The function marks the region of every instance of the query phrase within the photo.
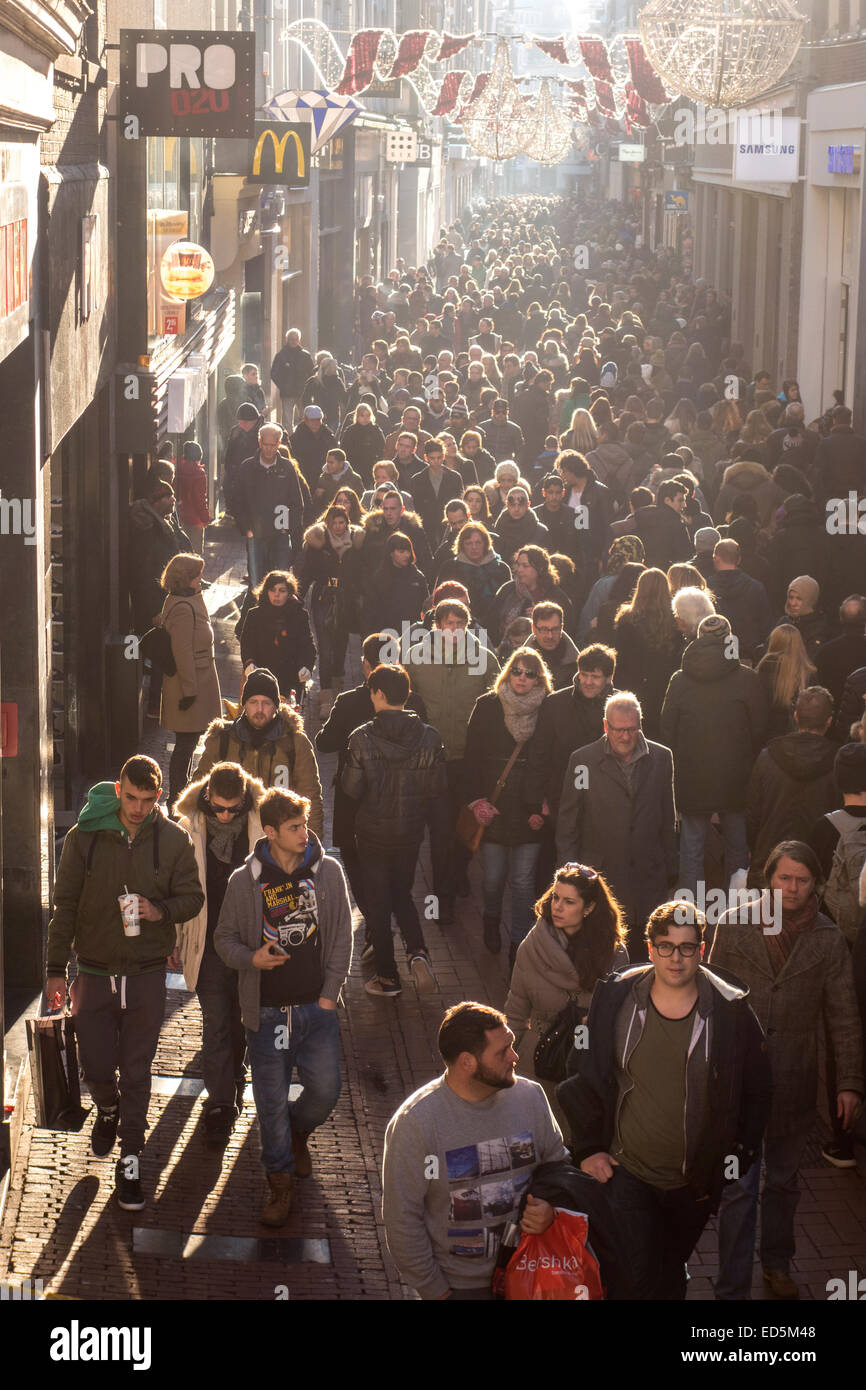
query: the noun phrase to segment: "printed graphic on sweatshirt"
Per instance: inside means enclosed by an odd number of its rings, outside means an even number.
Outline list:
[[[263,945],[277,944],[286,949],[298,948],[311,942],[317,931],[316,898],[313,878],[305,878],[295,882],[287,880],[277,884],[262,883],[263,911]]]
[[[527,1131],[516,1135],[498,1138],[446,1151],[445,1156],[450,1198],[449,1217],[452,1224],[448,1231],[451,1254],[470,1258],[488,1258],[495,1255],[505,1225],[516,1214],[519,1204],[531,1181],[531,1168],[538,1162],[533,1134]],[[479,1223],[497,1223],[488,1227]],[[467,1223],[465,1228],[455,1223]]]

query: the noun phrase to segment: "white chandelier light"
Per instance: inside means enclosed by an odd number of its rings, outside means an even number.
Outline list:
[[[638,27],[649,60],[667,88],[709,106],[725,108],[744,105],[772,88],[790,67],[799,48],[806,20],[789,0],[651,0],[638,15]]]
[[[467,142],[479,154],[497,161],[506,160],[524,152],[535,134],[536,124],[534,109],[520,96],[510,63],[507,40],[501,37],[497,41],[496,53],[487,83],[482,93],[463,110],[461,121]]]
[[[572,121],[554,102],[549,79],[544,78],[541,84],[535,108],[535,131],[526,152],[533,160],[546,165],[553,165],[565,159],[571,148],[573,141]]]

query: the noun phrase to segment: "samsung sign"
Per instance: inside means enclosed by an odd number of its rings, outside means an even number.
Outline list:
[[[738,119],[737,138],[734,149],[733,183],[796,183],[799,173],[799,153],[800,119],[795,117],[785,117],[773,122],[772,138],[766,139],[756,138],[755,123],[746,117]]]

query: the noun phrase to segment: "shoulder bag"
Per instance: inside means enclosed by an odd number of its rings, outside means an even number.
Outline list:
[[[486,827],[479,823],[469,805],[465,804],[459,810],[456,825],[456,835],[461,842],[472,854],[477,850]],[[495,805],[505,786],[508,777],[525,743],[521,743],[516,745],[502,773],[498,779],[489,800],[491,804]]]

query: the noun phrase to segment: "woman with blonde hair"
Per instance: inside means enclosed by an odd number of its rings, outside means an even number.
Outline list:
[[[552,677],[539,653],[521,646],[509,658],[491,690],[477,699],[468,723],[464,771],[467,800],[478,824],[484,827],[480,847],[483,881],[483,913],[484,945],[495,954],[501,949],[500,920],[506,881],[511,889],[510,966],[514,963],[517,948],[532,926],[535,870],[541,846],[544,817],[528,813],[524,791],[527,763],[541,705],[552,689]],[[494,805],[490,799],[516,751],[516,755]]]
[[[588,409],[579,408],[572,414],[570,428],[563,442],[563,448],[569,448],[585,454],[596,448],[598,441],[598,433],[595,420]]]
[[[770,717],[766,735],[768,740],[794,731],[793,706],[800,691],[814,683],[817,671],[809,659],[803,638],[793,624],[782,623],[771,631],[766,652],[756,669],[767,693],[770,709]]]
[[[671,598],[683,588],[692,587],[708,591],[707,581],[703,574],[693,564],[682,562],[671,565],[667,572],[667,579]]]
[[[191,758],[199,739],[212,720],[222,717],[221,693],[214,658],[214,633],[201,591],[204,560],[200,555],[181,553],[173,557],[165,567],[160,582],[166,593],[159,624],[168,634],[176,670],[174,674],[165,673],[163,678],[160,717],[161,727],[175,734],[175,745],[169,762],[169,804],[171,808],[187,783]]]

